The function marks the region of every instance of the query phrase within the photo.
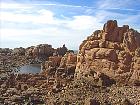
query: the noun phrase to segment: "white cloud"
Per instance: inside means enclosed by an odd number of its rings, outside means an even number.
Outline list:
[[[102,24],[100,24],[98,19],[96,17],[83,15],[81,16],[74,16],[74,19],[70,21],[68,21],[67,25],[65,25],[72,29],[79,30],[84,30],[95,29],[100,28],[98,27]]]
[[[39,15],[40,16],[36,16],[36,17],[33,21],[33,23],[48,24],[57,24],[57,22],[54,18],[54,16],[53,12],[52,12],[48,10],[43,9],[38,11]]]
[[[0,22],[1,21],[16,22],[17,24],[17,22],[22,24],[24,23],[28,23],[39,24],[37,25],[42,24],[44,24],[57,25],[65,27],[76,30],[84,30],[94,28],[96,28],[100,26],[99,20],[100,22],[100,20],[95,17],[91,16],[81,15],[77,16],[73,16],[73,18],[68,18],[60,19],[54,16],[54,13],[52,11],[44,9],[42,9],[33,14],[17,13],[5,12],[1,12]]]
[[[122,0],[124,1],[120,0],[99,0],[97,3],[100,9],[102,8],[107,9],[115,8],[118,9],[121,7],[122,8],[126,7],[129,3],[130,5],[130,1],[132,0]]]
[[[57,24],[60,22],[56,19],[54,19],[54,16],[53,12],[52,12],[48,10],[43,9],[41,10],[40,10],[35,13],[30,14],[26,13],[28,14],[24,13],[19,13],[5,12],[1,12],[0,18],[0,22],[1,21],[16,22],[17,24],[17,22],[22,24],[25,23],[41,24]]]
[[[1,29],[0,31],[2,36],[1,37],[1,43],[0,48],[1,46],[8,47],[19,47],[21,46],[26,47],[43,43],[47,43],[53,45],[54,47],[63,46],[61,45],[66,44],[68,48],[75,49],[77,49],[79,45],[82,41],[89,33],[88,31],[83,32],[81,31],[76,31],[69,29],[64,29],[60,27],[53,28],[45,27],[47,28],[33,29],[32,30],[26,29],[18,29],[20,30],[14,29]]]
[[[29,9],[33,8],[33,5],[28,4],[24,4],[12,3],[0,3],[0,8],[3,9],[20,9],[24,8],[25,9]]]
[[[97,8],[103,10],[103,9],[106,10],[107,9],[120,10],[135,11],[140,11],[139,9],[134,9],[140,5],[137,3],[140,3],[140,0],[99,0],[97,3]]]
[[[52,33],[52,34],[48,36],[50,37],[51,35],[52,37],[56,37],[58,35],[54,34],[53,35],[53,31],[54,32],[58,33],[59,32],[58,28],[53,27],[55,28],[46,27],[46,28],[32,29],[18,29],[18,30],[14,28],[13,29],[9,28],[11,29],[7,28],[1,28],[0,31],[2,35],[1,37],[7,39],[7,38],[11,39],[11,38],[15,39],[17,37],[21,38],[22,37],[28,37],[33,36],[36,37],[34,36],[48,35],[48,33]]]
[[[16,44],[16,42],[21,41],[24,47],[25,44],[23,42],[30,44],[27,46],[33,45],[36,43],[49,43],[57,47],[65,43],[68,44],[69,48],[73,48],[76,49],[82,41],[84,39],[94,31],[94,30],[103,28],[102,27],[104,22],[105,22],[109,19],[113,19],[119,20],[118,23],[120,24],[127,23],[132,24],[132,23],[137,21],[140,17],[139,13],[135,15],[129,14],[124,14],[117,12],[112,12],[105,9],[111,9],[109,8],[115,9],[119,9],[123,4],[118,4],[114,3],[113,4],[111,0],[104,0],[99,6],[99,8],[95,9],[94,8],[94,7],[81,6],[77,6],[60,4],[33,4],[25,5],[19,4],[9,5],[9,7],[3,6],[4,7],[1,7],[6,9],[4,11],[0,11],[0,21],[2,21],[1,29],[0,29],[2,41],[3,43],[7,43],[8,41],[14,44],[15,43]],[[80,13],[76,13],[76,15],[67,16],[63,16],[63,12],[61,15],[61,11],[57,10],[61,17],[61,19],[58,14],[57,14],[50,9],[48,7],[47,9],[44,7],[48,5],[53,6],[59,6],[63,7],[74,8],[72,11],[68,8],[68,12],[74,12],[75,8],[83,10],[83,7],[85,7],[85,12],[90,14],[90,15]],[[8,23],[17,24],[18,28],[14,27],[10,28],[6,27],[7,22]],[[40,8],[37,7],[40,6],[42,5],[44,9]],[[26,9],[26,12],[21,10]],[[18,42],[17,45],[21,46]],[[29,5],[31,5],[31,7],[32,8],[27,8],[30,7]],[[20,27],[20,29],[18,25],[22,25]],[[21,28],[23,24],[24,28]],[[125,9],[130,9],[128,8],[122,8]],[[10,10],[7,11],[6,8]],[[4,26],[3,28],[3,24],[5,24]],[[26,26],[28,26],[28,30]],[[139,25],[137,28],[139,29]],[[32,27],[35,26],[35,28]],[[112,6],[115,5],[114,7]],[[17,11],[19,12],[14,12]]]
[[[34,16],[31,15],[19,14],[8,12],[1,12],[0,21],[5,21],[14,22],[18,22],[23,23],[30,22],[34,20]]]
[[[35,4],[31,4],[35,6],[41,6],[39,5],[44,6],[55,6],[66,7],[75,8],[88,7],[86,6],[74,5],[59,4],[57,3],[58,4],[52,3],[48,3],[40,4],[42,3],[37,4],[33,3]]]
[[[39,13],[38,14],[36,13],[37,14],[32,14],[18,13],[5,12],[1,12],[0,21],[6,21],[13,22],[26,23],[30,22],[31,23],[35,23],[39,24],[37,23],[46,24],[56,24],[57,23],[54,19],[53,13],[51,11],[47,10],[41,10],[37,12]]]

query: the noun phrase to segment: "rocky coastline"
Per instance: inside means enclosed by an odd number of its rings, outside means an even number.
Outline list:
[[[13,49],[5,48],[0,48],[0,105],[64,105],[140,105],[140,33],[126,25],[119,27],[116,20],[108,20],[104,25],[102,30],[97,30],[85,40],[81,44],[79,47],[78,53],[75,54],[73,50],[69,50],[65,45],[59,48],[54,49],[51,45],[45,44],[41,44],[36,46],[32,46],[27,48],[21,48],[23,47]],[[41,64],[41,72],[34,74],[29,73],[27,74],[18,74],[18,68],[22,66],[29,64]]]

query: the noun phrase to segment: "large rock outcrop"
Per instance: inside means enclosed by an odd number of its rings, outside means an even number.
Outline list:
[[[130,29],[128,25],[123,25],[122,27],[118,27],[117,22],[116,20],[110,20],[106,22],[102,30],[98,30],[94,32],[91,36],[87,37],[87,39],[83,41],[79,48],[79,53],[77,57],[77,61],[76,72],[77,78],[82,77],[92,77],[93,79],[96,77],[95,74],[91,76],[91,74],[87,75],[87,72],[91,72],[95,70],[96,74],[101,73],[110,77],[114,79],[117,83],[124,84],[132,83],[139,84],[140,82],[140,33],[133,29]]]
[[[68,50],[66,46],[65,47],[65,43],[63,46],[56,49],[51,46],[52,45],[44,44],[39,44],[41,45],[33,46],[29,47],[26,49],[25,56],[31,58],[42,58],[46,60],[46,58],[50,57],[51,56],[55,56],[59,55],[60,56],[64,56],[66,53],[67,52],[71,50]],[[15,52],[19,52],[16,50],[20,50],[16,48],[15,51]]]
[[[53,49],[52,46],[47,44],[39,44],[41,45],[33,46],[32,46],[26,49],[26,51],[25,55],[28,57],[39,58],[40,57],[45,58],[53,55],[54,51],[54,47]]]

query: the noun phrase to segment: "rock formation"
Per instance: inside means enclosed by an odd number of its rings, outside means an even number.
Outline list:
[[[67,50],[65,46],[55,49],[50,45],[46,44],[42,44],[37,46],[32,46],[26,49],[22,48],[15,48],[14,50],[6,48],[0,48],[0,105],[140,105],[140,99],[139,101],[140,93],[140,37],[140,33],[132,29],[131,30],[127,24],[122,27],[118,27],[117,22],[110,20],[104,25],[103,30],[97,30],[90,36],[80,45],[78,55],[71,50]],[[22,65],[31,64],[31,63],[38,64],[38,63],[42,65],[42,72],[34,74],[18,74],[15,69],[16,68]],[[121,86],[117,86],[119,85],[113,83],[123,84]],[[123,86],[129,84],[131,86]]]
[[[25,55],[25,48],[19,47],[21,48],[14,48],[12,52],[15,56],[16,54],[19,55]]]
[[[65,45],[64,43],[63,47],[58,48],[56,49],[56,53],[59,55],[64,56],[68,50],[65,46]]]
[[[60,67],[64,67],[69,65],[73,65],[76,66],[77,57],[74,53],[70,52],[71,53],[66,53],[62,58],[60,63]]]
[[[53,46],[46,44],[39,44],[41,45],[37,45],[35,48],[34,46],[27,48],[26,52],[26,56],[29,57],[37,58],[36,57],[38,58],[41,57],[47,58],[46,57],[52,56],[54,52],[54,48],[51,47]]]
[[[33,46],[29,47],[26,49],[25,56],[29,58],[42,58],[46,60],[46,58],[50,57],[51,56],[55,56],[60,55],[58,56],[63,56],[67,53],[65,52],[71,51],[67,49],[67,46],[66,48],[64,43],[63,47],[60,47],[56,49],[52,48],[52,46],[47,44],[39,44],[41,45]],[[16,48],[14,52],[19,52],[16,50],[19,50],[19,47],[18,49]]]
[[[74,76],[76,65],[77,57],[78,56],[73,53],[66,53],[63,57],[59,56],[53,56],[49,57],[49,60],[47,61],[44,62],[46,63],[42,63],[42,73],[47,75],[48,77],[51,76],[57,78],[57,77],[64,78],[70,78]]]
[[[11,54],[12,53],[12,49],[6,48],[0,48],[0,54]]]
[[[138,84],[140,83],[140,33],[133,29],[130,29],[128,25],[123,25],[122,27],[118,27],[117,22],[116,20],[109,20],[104,25],[103,30],[98,30],[94,32],[91,36],[87,37],[87,39],[83,41],[79,48],[79,53],[77,57],[77,61],[76,72],[77,77],[90,77],[95,80],[96,75],[101,73],[114,79],[116,82],[124,85],[129,83]],[[96,72],[96,73],[92,75],[87,73],[92,71]]]

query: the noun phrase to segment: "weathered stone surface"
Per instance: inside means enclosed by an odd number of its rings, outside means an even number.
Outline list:
[[[60,64],[59,68],[60,67],[67,67],[65,66],[71,64],[76,65],[77,59],[77,55],[74,55],[76,54],[69,52],[71,53],[66,53],[62,58]]]
[[[42,63],[42,73],[47,75],[49,76],[53,76],[63,78],[73,78],[73,76],[75,72],[76,65],[77,59],[77,55],[71,52],[70,53],[66,53],[63,57],[59,56],[53,56],[49,57],[49,60],[44,63]]]
[[[59,56],[53,56],[49,57],[49,60],[48,61],[52,62],[53,67],[58,67],[60,65],[61,59],[63,57]]]
[[[90,36],[85,40],[83,42],[80,46],[79,49],[79,53],[77,56],[77,63],[76,70],[77,74],[75,75],[79,75],[85,73],[88,69],[92,69],[91,70],[103,73],[108,76],[114,79],[120,83],[124,83],[128,84],[133,82],[130,81],[140,81],[140,76],[139,72],[140,68],[140,60],[139,62],[140,56],[140,33],[139,33],[133,29],[129,29],[129,26],[127,25],[123,25],[123,27],[118,27],[117,22],[116,20],[110,20],[106,22],[102,30],[98,30],[93,33],[94,34]]]
[[[48,57],[53,55],[54,51],[54,50],[51,45],[45,44],[39,44],[41,45],[33,46],[32,46],[26,49],[26,53],[25,54],[28,58],[30,56],[35,58],[38,57]]]
[[[7,53],[12,53],[12,49],[6,48],[0,48],[0,53],[9,54]]]
[[[25,55],[25,48],[19,47],[21,48],[14,48],[12,52],[14,54],[21,55]]]
[[[98,100],[90,98],[89,98],[85,100],[85,104],[83,105],[100,105],[100,101],[99,103]]]

